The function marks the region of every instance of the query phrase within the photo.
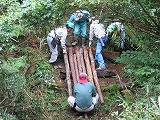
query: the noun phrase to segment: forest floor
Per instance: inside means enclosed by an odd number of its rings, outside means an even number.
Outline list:
[[[98,107],[92,112],[90,113],[86,116],[84,114],[80,114],[72,110],[71,110],[69,106],[67,106],[65,110],[63,108],[63,111],[55,111],[51,113],[51,116],[57,116],[57,118],[52,119],[52,118],[48,120],[82,120],[86,119],[93,120],[101,120],[112,119],[111,113],[115,110],[116,112],[118,106],[118,102],[117,104],[113,99],[113,103],[108,97],[107,99],[108,91],[106,92],[107,87],[111,86],[116,84],[122,91],[123,87],[124,86],[125,86],[127,82],[127,79],[123,78],[123,69],[124,65],[121,65],[123,64],[112,62],[115,60],[113,59],[117,57],[121,54],[118,52],[108,51],[105,49],[104,48],[103,53],[104,58],[107,66],[107,70],[112,71],[116,74],[116,76],[104,77],[98,77],[100,87],[101,87],[103,98],[104,96],[104,104],[99,103]],[[64,88],[64,91],[67,91],[67,82],[65,81],[66,77],[66,74],[63,56],[59,56],[59,58],[57,61],[57,65],[61,65],[62,67],[59,69],[54,69],[55,75],[57,76],[56,83],[57,83]],[[38,44],[35,39],[32,39],[32,41],[23,41],[28,43],[26,44],[34,48],[39,48]],[[29,71],[33,71],[34,68],[35,70],[35,65],[28,70]],[[111,93],[111,95],[109,97],[116,96],[116,93]],[[93,55],[95,52],[95,48],[93,48]],[[11,53],[9,56],[13,56]],[[95,64],[97,65],[96,61]],[[64,113],[61,115],[59,114]],[[65,92],[64,94],[66,94]]]
[[[107,70],[114,72],[116,75],[117,76],[102,77],[98,77],[100,87],[103,89],[105,89],[105,88],[115,84],[116,84],[121,90],[124,85],[125,87],[128,80],[124,78],[123,77],[123,69],[124,65],[121,65],[123,64],[113,62],[114,58],[118,57],[121,54],[118,52],[109,52],[104,50],[103,53],[105,57],[105,54],[107,54],[110,59],[110,60],[106,60],[108,59],[104,58],[107,66]],[[85,114],[81,114],[76,112],[72,110],[71,110],[69,106],[68,107],[66,110],[65,114],[68,114],[66,115],[71,117],[69,118],[72,120],[81,120],[85,119],[98,120],[105,120],[111,118],[111,116],[109,112],[106,114],[106,111],[104,111],[104,107],[106,107],[106,104],[99,104],[99,105],[93,113],[90,113],[86,116]],[[56,71],[60,73],[58,73],[62,79],[60,81],[56,81],[58,82],[64,86],[66,88],[67,88],[67,84],[65,80],[65,67],[63,59],[59,59],[58,64],[59,65],[64,66]],[[118,103],[116,106],[115,104],[113,109],[117,109],[118,105],[117,107]],[[106,93],[102,91],[103,96],[105,96]],[[105,102],[107,101],[105,100],[104,100]],[[112,60],[112,62],[110,61],[111,60]],[[63,117],[62,119],[64,119]]]

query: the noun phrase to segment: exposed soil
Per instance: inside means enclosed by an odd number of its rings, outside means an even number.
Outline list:
[[[112,62],[115,60],[113,59],[117,57],[121,54],[119,52],[115,52],[103,51],[103,55],[105,55],[104,58],[107,66],[107,70],[112,72],[116,74],[121,78],[123,76],[123,69],[124,65],[121,65],[123,64]],[[114,76],[104,77],[106,76],[102,77],[98,77],[100,86],[107,86],[115,83],[118,84],[116,83],[120,84],[119,78],[118,80],[117,78],[114,74]],[[65,79],[66,75],[65,77],[65,67],[63,59],[60,57],[61,58],[57,60],[57,66],[61,66],[63,67],[59,69],[58,67],[57,69],[57,73],[58,71],[60,72],[59,75],[61,76],[59,76],[62,80]],[[121,79],[123,81],[121,82],[126,82],[127,80],[128,79],[123,79],[125,78]],[[95,52],[94,50],[93,48],[93,52]],[[105,57],[107,54],[107,58]],[[95,63],[97,64],[96,61]]]
[[[107,59],[105,56],[104,58],[107,66],[107,70],[114,72],[116,75],[108,77],[98,77],[99,81],[100,87],[105,87],[115,84],[117,84],[121,89],[124,85],[124,83],[127,83],[127,79],[123,78],[122,80],[123,72],[123,67],[125,66],[119,63],[115,63],[113,59],[121,54],[119,52],[115,52],[103,51],[104,56],[108,55],[107,56]],[[96,110],[95,112],[90,114],[90,113],[85,116],[85,114],[81,114],[74,111],[73,111],[68,107],[66,110],[66,112],[70,117],[71,120],[75,120],[76,119],[81,120],[85,119],[100,120],[98,119],[104,120],[109,119],[108,116],[110,116],[109,113],[103,112],[100,109],[100,107],[96,108]],[[64,67],[60,69],[57,69],[57,72],[61,73],[59,74],[62,80],[58,81],[56,82],[58,82],[64,86],[66,89],[67,87],[67,85],[65,79],[65,69]],[[57,64],[58,65],[66,66],[64,64],[64,63],[63,59],[58,59]],[[115,106],[114,104],[113,109],[117,109],[118,105],[117,107],[118,104],[115,103]],[[94,53],[94,48],[93,51]],[[100,104],[99,106],[101,106]],[[103,95],[103,92],[102,93]]]
[[[66,118],[68,118],[69,115],[71,120],[82,120],[86,119],[99,120],[99,119],[104,120],[108,119],[107,116],[109,116],[109,113],[103,112],[100,109],[100,107],[97,107],[94,113],[89,113],[86,117],[84,114],[80,114],[74,111],[73,111],[68,107],[65,112],[67,114]],[[123,75],[123,65],[118,63],[114,63],[114,58],[120,55],[120,53],[118,52],[112,52],[104,50],[103,49],[103,53],[105,61],[107,66],[107,70],[114,72],[117,75],[121,78]],[[65,67],[64,63],[63,56],[59,56],[59,60],[58,58],[57,63],[58,67],[60,64],[61,68],[59,68],[55,69],[57,73],[58,74],[56,75],[62,79],[57,79],[56,82],[63,86],[64,86],[65,89],[67,89],[67,84],[65,80],[66,76],[65,72]],[[98,78],[99,80],[100,87],[103,87],[108,86],[113,84],[117,84],[121,87],[123,82],[124,83],[128,80],[126,79],[120,79],[116,77],[118,76],[111,76],[109,77],[100,77]],[[92,49],[93,53],[95,53],[95,48]],[[27,44],[30,44],[26,40]],[[34,46],[38,46],[38,43],[37,45]],[[33,43],[33,42],[34,41],[30,42]],[[12,54],[9,55],[12,56]],[[116,106],[115,104],[114,108]],[[62,118],[63,119],[66,117]],[[30,69],[32,69],[31,67]],[[99,106],[101,106],[100,104]]]

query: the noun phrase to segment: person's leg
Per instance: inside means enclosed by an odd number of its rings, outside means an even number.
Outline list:
[[[82,46],[86,45],[85,44],[86,36],[87,36],[86,32],[87,28],[87,23],[85,22],[86,23],[81,23],[81,27],[80,27],[82,39]]]
[[[72,45],[76,45],[78,42],[78,38],[80,27],[80,25],[76,23],[75,22],[74,35],[74,43],[73,41]]]
[[[77,106],[74,108],[79,112],[89,112],[93,110],[94,108],[94,104],[92,104],[89,108],[85,109],[82,109]]]
[[[95,59],[98,63],[99,64],[99,68],[103,68],[102,69],[106,67],[105,64],[102,54],[103,47],[99,39],[98,38],[97,43],[96,50]]]
[[[85,42],[86,38],[84,37],[82,37],[82,47],[85,46]]]
[[[95,97],[92,97],[92,101],[94,105],[97,105],[98,103],[99,97],[98,92]]]
[[[74,42],[72,44],[73,46],[77,44],[78,42],[78,36],[74,35]]]
[[[72,107],[73,109],[75,102],[75,97],[71,96],[68,97],[68,102],[71,108]]]
[[[51,37],[47,37],[47,43],[49,47],[51,54],[50,58],[49,63],[53,63],[57,60],[58,54],[57,45],[54,49],[51,44],[53,38]]]

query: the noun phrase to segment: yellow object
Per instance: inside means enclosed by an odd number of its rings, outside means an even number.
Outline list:
[[[112,39],[115,39],[116,38],[118,33],[118,29],[116,28],[112,36]]]

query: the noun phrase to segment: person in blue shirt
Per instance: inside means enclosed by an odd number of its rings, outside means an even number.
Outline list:
[[[71,22],[75,24],[74,29],[74,42],[72,44],[73,46],[77,44],[78,42],[78,38],[80,31],[81,33],[82,40],[81,43],[82,41],[82,45],[83,47],[85,43],[85,39],[87,35],[86,33],[87,27],[87,22],[89,22],[90,17],[90,13],[88,11],[84,10],[77,10],[76,12],[71,15],[69,21],[68,19],[67,23],[70,22]]]
[[[87,75],[86,73],[82,73],[79,75],[79,79],[78,83],[76,83],[73,87],[73,96],[69,96],[68,98],[68,102],[71,108],[74,108],[76,111],[81,112],[88,112],[92,111],[95,107],[95,105],[97,105],[99,98],[99,96],[94,86],[91,82],[88,82]]]

